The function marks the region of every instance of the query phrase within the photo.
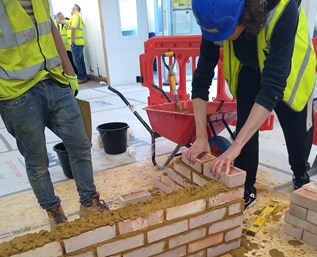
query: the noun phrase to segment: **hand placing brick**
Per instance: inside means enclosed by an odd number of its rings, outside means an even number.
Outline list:
[[[217,158],[208,153],[203,153],[199,155],[194,163],[193,163],[187,159],[185,152],[183,152],[182,155],[182,161],[186,164],[191,167],[195,170],[201,173],[203,172],[203,167],[204,163],[209,162]]]

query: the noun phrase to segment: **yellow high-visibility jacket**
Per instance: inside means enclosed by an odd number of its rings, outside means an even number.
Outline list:
[[[51,30],[50,9],[49,4],[47,0],[32,0],[32,4],[36,21],[35,25],[29,16],[22,7],[18,0],[4,0],[0,2],[0,27],[5,28],[5,32],[2,28],[2,33],[0,37],[0,100],[8,100],[20,96],[40,81],[46,76],[50,76],[61,83],[68,84],[68,80],[62,74],[61,60],[56,48]]]
[[[291,68],[290,73],[287,79],[283,99],[281,99],[295,111],[300,111],[304,108],[314,89],[315,80],[316,57],[309,34],[307,22],[305,14],[301,7],[299,7],[299,18],[297,30],[295,38],[294,49],[292,57]],[[260,31],[257,39],[258,57],[260,70],[262,71],[264,67],[264,62],[266,58],[265,52],[269,52],[270,48],[270,40],[276,24],[289,0],[281,0],[275,8],[269,12],[267,20],[264,29]],[[235,55],[232,42],[226,40],[223,45],[224,49],[224,76],[229,86],[231,92],[235,97],[237,86],[238,76],[241,66],[241,64]]]
[[[70,45],[68,39],[67,33],[70,22],[68,19],[65,24],[62,25],[62,24],[59,25],[59,29],[61,37],[65,47],[66,51],[70,51]]]
[[[68,37],[68,41],[70,45],[72,44],[71,39],[71,31],[73,27],[75,30],[75,36],[74,40],[75,45],[85,45],[85,42],[83,34],[83,26],[84,26],[82,18],[78,12],[75,13],[74,12],[71,18],[70,23],[68,27],[67,35]]]

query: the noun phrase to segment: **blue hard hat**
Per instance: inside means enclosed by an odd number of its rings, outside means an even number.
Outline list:
[[[238,21],[243,12],[244,8],[245,0],[192,0],[192,7],[193,13],[198,23],[201,28],[202,34],[205,39],[212,42],[216,41],[220,41],[225,39],[229,37],[234,31]]]

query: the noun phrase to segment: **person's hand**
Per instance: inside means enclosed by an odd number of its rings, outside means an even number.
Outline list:
[[[203,139],[196,139],[192,146],[185,152],[187,153],[185,153],[188,160],[194,163],[197,158],[199,154],[204,153],[210,153],[210,147],[207,140]]]
[[[65,76],[68,80],[72,91],[74,95],[74,96],[78,96],[77,95],[79,91],[79,89],[77,77],[75,74],[75,76],[71,76],[66,74],[64,74]]]
[[[226,151],[208,165],[213,176],[219,178],[221,173],[223,172],[226,174],[228,174],[230,170],[230,165],[232,165],[233,161],[238,157],[241,151],[241,147],[240,147],[234,143],[226,150]]]

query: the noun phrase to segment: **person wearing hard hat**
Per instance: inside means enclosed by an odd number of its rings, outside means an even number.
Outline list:
[[[34,193],[40,206],[47,211],[51,229],[55,229],[57,224],[64,223],[68,220],[62,208],[60,199],[55,193],[48,168],[49,164],[45,135],[44,131],[46,127],[62,139],[69,156],[70,165],[79,196],[80,203],[80,217],[101,213],[109,207],[102,201],[94,183],[91,156],[91,145],[86,132],[78,103],[75,97],[79,89],[77,79],[67,55],[59,33],[53,21],[50,17],[50,8],[48,0],[11,0],[9,1],[0,1],[0,27],[1,31],[0,36],[0,113],[7,130],[16,140],[17,146],[25,161],[26,172]],[[23,208],[23,201],[20,206]]]
[[[210,164],[209,169],[215,176],[219,176],[221,172],[229,172],[230,165],[234,162],[235,166],[247,172],[244,197],[246,209],[256,202],[256,190],[255,186],[259,157],[258,130],[274,109],[283,130],[286,143],[290,165],[293,172],[293,186],[295,190],[310,181],[308,173],[309,166],[308,159],[311,150],[313,135],[313,125],[312,114],[313,110],[312,99],[315,82],[315,75],[316,59],[309,34],[305,14],[297,0],[192,0],[192,10],[202,32],[202,40],[200,50],[200,57],[193,77],[192,88],[192,97],[195,114],[196,134],[196,140],[186,153],[187,158],[194,162],[199,154],[203,152],[210,152],[206,129],[206,109],[210,87],[214,74],[214,69],[218,61],[220,44],[223,44],[224,58],[224,76],[237,103],[237,114],[236,137],[231,146]]]

